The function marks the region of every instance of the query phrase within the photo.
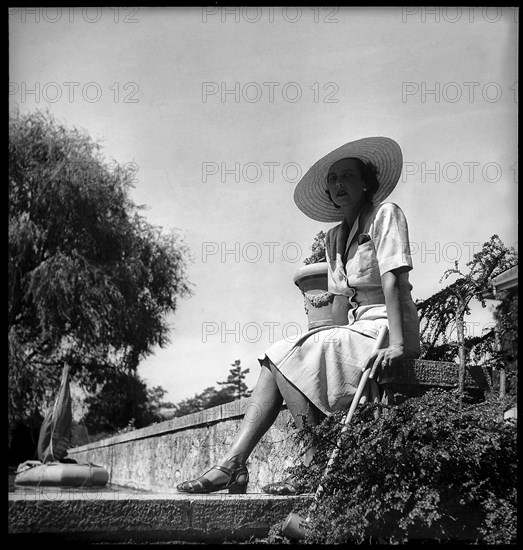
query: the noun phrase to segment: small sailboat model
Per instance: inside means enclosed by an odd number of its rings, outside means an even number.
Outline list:
[[[102,467],[90,463],[84,464],[79,464],[74,460],[66,457],[70,441],[72,417],[72,403],[70,389],[69,366],[64,365],[60,387],[53,405],[47,412],[41,427],[37,447],[38,460],[29,460],[19,465],[17,469],[14,481],[15,485],[58,486],[105,486],[109,477],[108,472]]]

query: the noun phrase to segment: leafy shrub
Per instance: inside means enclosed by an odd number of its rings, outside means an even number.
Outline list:
[[[319,231],[314,238],[314,240],[311,246],[311,250],[312,252],[310,256],[304,259],[304,264],[307,265],[322,262],[326,262],[325,241],[326,237],[326,233],[322,231]]]
[[[367,404],[360,406],[342,439],[338,458],[331,473],[324,482],[325,493],[309,522],[310,528],[304,542],[326,544],[384,542],[395,544],[417,541],[503,544],[516,542],[517,429],[515,420],[502,420],[507,403],[492,397],[480,403],[461,402],[456,394],[434,389],[421,397],[409,399],[395,407]],[[315,440],[319,450],[312,465],[294,467],[294,473],[312,487],[318,486],[327,461],[338,438],[342,417],[340,413],[326,419],[320,427],[306,430]],[[295,511],[306,518],[309,507],[303,506]],[[382,415],[375,419],[376,407],[382,409]],[[281,538],[273,531],[270,536],[275,540]]]

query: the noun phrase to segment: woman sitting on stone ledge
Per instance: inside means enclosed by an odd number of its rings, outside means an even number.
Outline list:
[[[237,436],[221,461],[197,479],[180,483],[177,491],[189,493],[207,493],[229,489],[230,494],[246,492],[249,476],[246,463],[255,447],[277,418],[284,400],[298,429],[319,424],[325,417],[350,405],[380,329],[384,324],[389,328],[387,346],[379,352],[375,363],[385,367],[403,359],[420,357],[419,324],[417,311],[412,299],[408,272],[412,269],[407,223],[403,212],[396,204],[382,202],[397,185],[402,169],[402,153],[398,144],[390,138],[370,137],[347,143],[328,154],[313,165],[296,186],[294,200],[301,211],[314,220],[325,222],[342,222],[329,230],[326,237],[326,255],[328,266],[328,291],[334,295],[332,309],[334,325],[319,327],[307,332],[295,342],[281,340],[275,343],[259,358],[261,373],[249,401],[258,413],[252,419],[246,413]],[[282,481],[265,486],[265,492],[278,495],[299,493],[300,488],[291,476]],[[316,449],[309,445],[302,454],[303,463],[309,465]]]

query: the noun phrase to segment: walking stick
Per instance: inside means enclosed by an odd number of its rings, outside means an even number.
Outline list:
[[[317,489],[306,519],[292,512],[288,515],[283,525],[282,530],[283,534],[289,538],[301,540],[306,536],[306,526],[309,521],[312,514],[318,506],[324,492],[324,483],[331,470],[334,463],[339,453],[341,440],[344,434],[347,430],[350,422],[360,401],[368,380],[374,377],[378,364],[376,363],[370,367],[370,362],[375,359],[383,345],[388,330],[388,326],[382,326],[368,361],[366,370],[363,373],[349,410],[344,419],[342,429],[339,435],[338,442],[332,452],[322,477],[320,484]]]

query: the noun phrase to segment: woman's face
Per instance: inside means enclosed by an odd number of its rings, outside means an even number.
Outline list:
[[[333,202],[340,207],[357,204],[365,199],[364,189],[365,183],[361,171],[359,159],[347,158],[336,162],[330,167],[327,178],[327,185]]]

